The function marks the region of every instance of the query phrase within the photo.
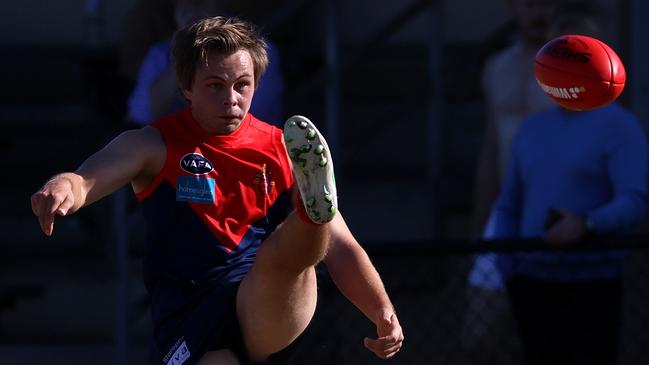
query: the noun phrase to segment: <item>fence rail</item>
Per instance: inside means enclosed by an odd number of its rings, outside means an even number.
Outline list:
[[[593,237],[586,242],[562,247],[550,246],[539,239],[484,241],[384,242],[367,245],[367,250],[383,279],[399,314],[406,338],[402,351],[389,364],[522,364],[522,350],[509,309],[506,291],[472,287],[468,280],[476,255],[482,253],[510,253],[535,251],[560,252],[629,250],[624,265],[623,286],[622,325],[620,329],[619,364],[645,364],[649,354],[649,310],[649,239],[644,235],[615,237]],[[319,303],[314,320],[296,346],[281,359],[281,364],[385,364],[363,348],[362,337],[374,335],[374,327],[338,291],[331,281],[324,267],[319,267]],[[487,276],[495,274],[487,271],[480,274]]]

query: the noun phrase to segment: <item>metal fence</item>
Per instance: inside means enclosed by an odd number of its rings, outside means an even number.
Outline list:
[[[393,364],[472,364],[487,364],[510,365],[523,364],[523,352],[506,291],[472,285],[468,277],[472,274],[481,279],[488,279],[499,274],[494,268],[476,272],[474,265],[477,255],[528,252],[600,252],[625,251],[621,313],[622,323],[619,330],[619,352],[617,364],[622,365],[646,364],[649,352],[649,235],[590,238],[588,242],[559,247],[537,240],[468,241],[376,242],[367,244],[365,248],[381,276],[396,308],[406,337],[402,351],[386,363]],[[375,327],[338,290],[332,282],[324,266],[318,266],[319,298],[315,317],[305,332],[288,351],[281,352],[270,364],[294,365],[341,364],[386,364],[364,348],[363,338],[376,336]],[[126,364],[129,350],[124,339],[129,337],[126,326],[115,325],[115,340],[115,363]],[[118,285],[116,315],[126,321],[129,312],[124,306],[125,299],[122,287],[126,284],[125,266],[117,264],[116,271],[123,285]],[[117,245],[116,257],[126,255],[123,245]],[[117,211],[125,211],[123,202],[115,205]],[[115,221],[123,221],[124,217],[115,217]]]
[[[626,365],[646,364],[649,353],[649,269],[649,238],[640,236],[602,239],[585,246],[578,245],[567,248],[549,248],[541,242],[497,242],[489,245],[461,242],[407,244],[393,243],[368,247],[368,252],[380,272],[397,310],[406,338],[402,351],[388,363],[397,364],[522,364],[522,350],[505,291],[480,288],[468,284],[468,277],[477,253],[485,253],[486,249],[498,253],[522,250],[578,250],[594,249],[604,251],[622,248],[630,249],[624,263],[622,319],[618,363]],[[375,336],[375,329],[354,306],[341,295],[327,276],[326,269],[320,268],[319,303],[314,320],[294,348],[276,362],[284,364],[386,364],[363,348],[363,336]],[[486,271],[478,274],[487,277],[497,273]]]

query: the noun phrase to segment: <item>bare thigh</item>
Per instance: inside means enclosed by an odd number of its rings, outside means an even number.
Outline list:
[[[279,234],[273,234],[263,243],[258,251],[255,263],[240,285],[237,296],[237,311],[245,346],[252,361],[264,361],[268,356],[285,348],[303,332],[312,318],[315,311],[317,299],[317,289],[316,274],[313,265],[307,265],[301,270],[279,264],[275,260],[299,260],[288,255],[284,257],[286,251],[278,250],[278,240],[287,240],[291,236]],[[303,238],[298,235],[295,240],[299,241]],[[278,252],[282,253],[278,259]]]
[[[212,351],[205,353],[197,365],[240,365],[239,361],[233,353],[229,350],[220,350],[218,351]]]

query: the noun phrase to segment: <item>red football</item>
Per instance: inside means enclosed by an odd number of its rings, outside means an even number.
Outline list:
[[[595,38],[581,35],[563,35],[550,41],[540,49],[536,56],[535,65],[535,75],[539,84],[549,97],[564,108],[577,111],[589,110],[603,106],[613,101],[622,93],[626,80],[626,72],[623,64],[619,57],[609,46]]]

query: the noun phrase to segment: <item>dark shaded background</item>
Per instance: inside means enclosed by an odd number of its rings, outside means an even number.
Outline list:
[[[93,1],[77,0],[43,1],[4,1],[0,5],[0,161],[3,209],[0,214],[0,364],[88,364],[145,363],[148,328],[148,302],[140,279],[141,240],[142,230],[129,193],[104,200],[71,217],[58,220],[54,237],[43,237],[30,211],[29,196],[53,173],[76,168],[86,157],[124,128],[125,101],[133,84],[121,70],[121,51],[126,36],[126,17],[136,0],[99,1],[99,14],[86,11]],[[515,32],[505,0],[390,1],[290,0],[251,1],[238,1],[239,12],[256,21],[278,45],[287,82],[285,113],[307,115],[331,136],[335,149],[341,208],[356,235],[370,251],[379,242],[388,242],[394,253],[415,242],[433,247],[444,239],[470,240],[475,165],[485,121],[480,84],[480,71],[486,58],[509,43]],[[426,250],[406,258],[380,252],[375,257],[400,308],[413,336],[422,342],[407,343],[400,364],[472,363],[456,354],[464,353],[445,333],[457,333],[464,295],[463,288],[472,251],[470,247],[458,256]],[[629,80],[621,101],[638,115],[649,130],[649,53],[646,48],[648,4],[641,0],[601,0],[597,1],[570,1],[576,9],[589,9],[603,28],[603,39],[614,47],[626,63]],[[341,355],[320,363],[370,363],[366,356],[345,359],[345,347],[353,354],[360,349],[362,336],[344,343],[330,342],[351,323],[368,326],[350,304],[343,304],[324,278],[319,314],[314,323],[324,350]],[[632,271],[631,280],[642,282],[648,273]],[[338,325],[329,317],[337,313],[343,318]],[[516,355],[516,349],[504,346],[502,352]],[[128,239],[126,246],[118,245],[121,233]],[[640,299],[628,305],[642,308]]]

